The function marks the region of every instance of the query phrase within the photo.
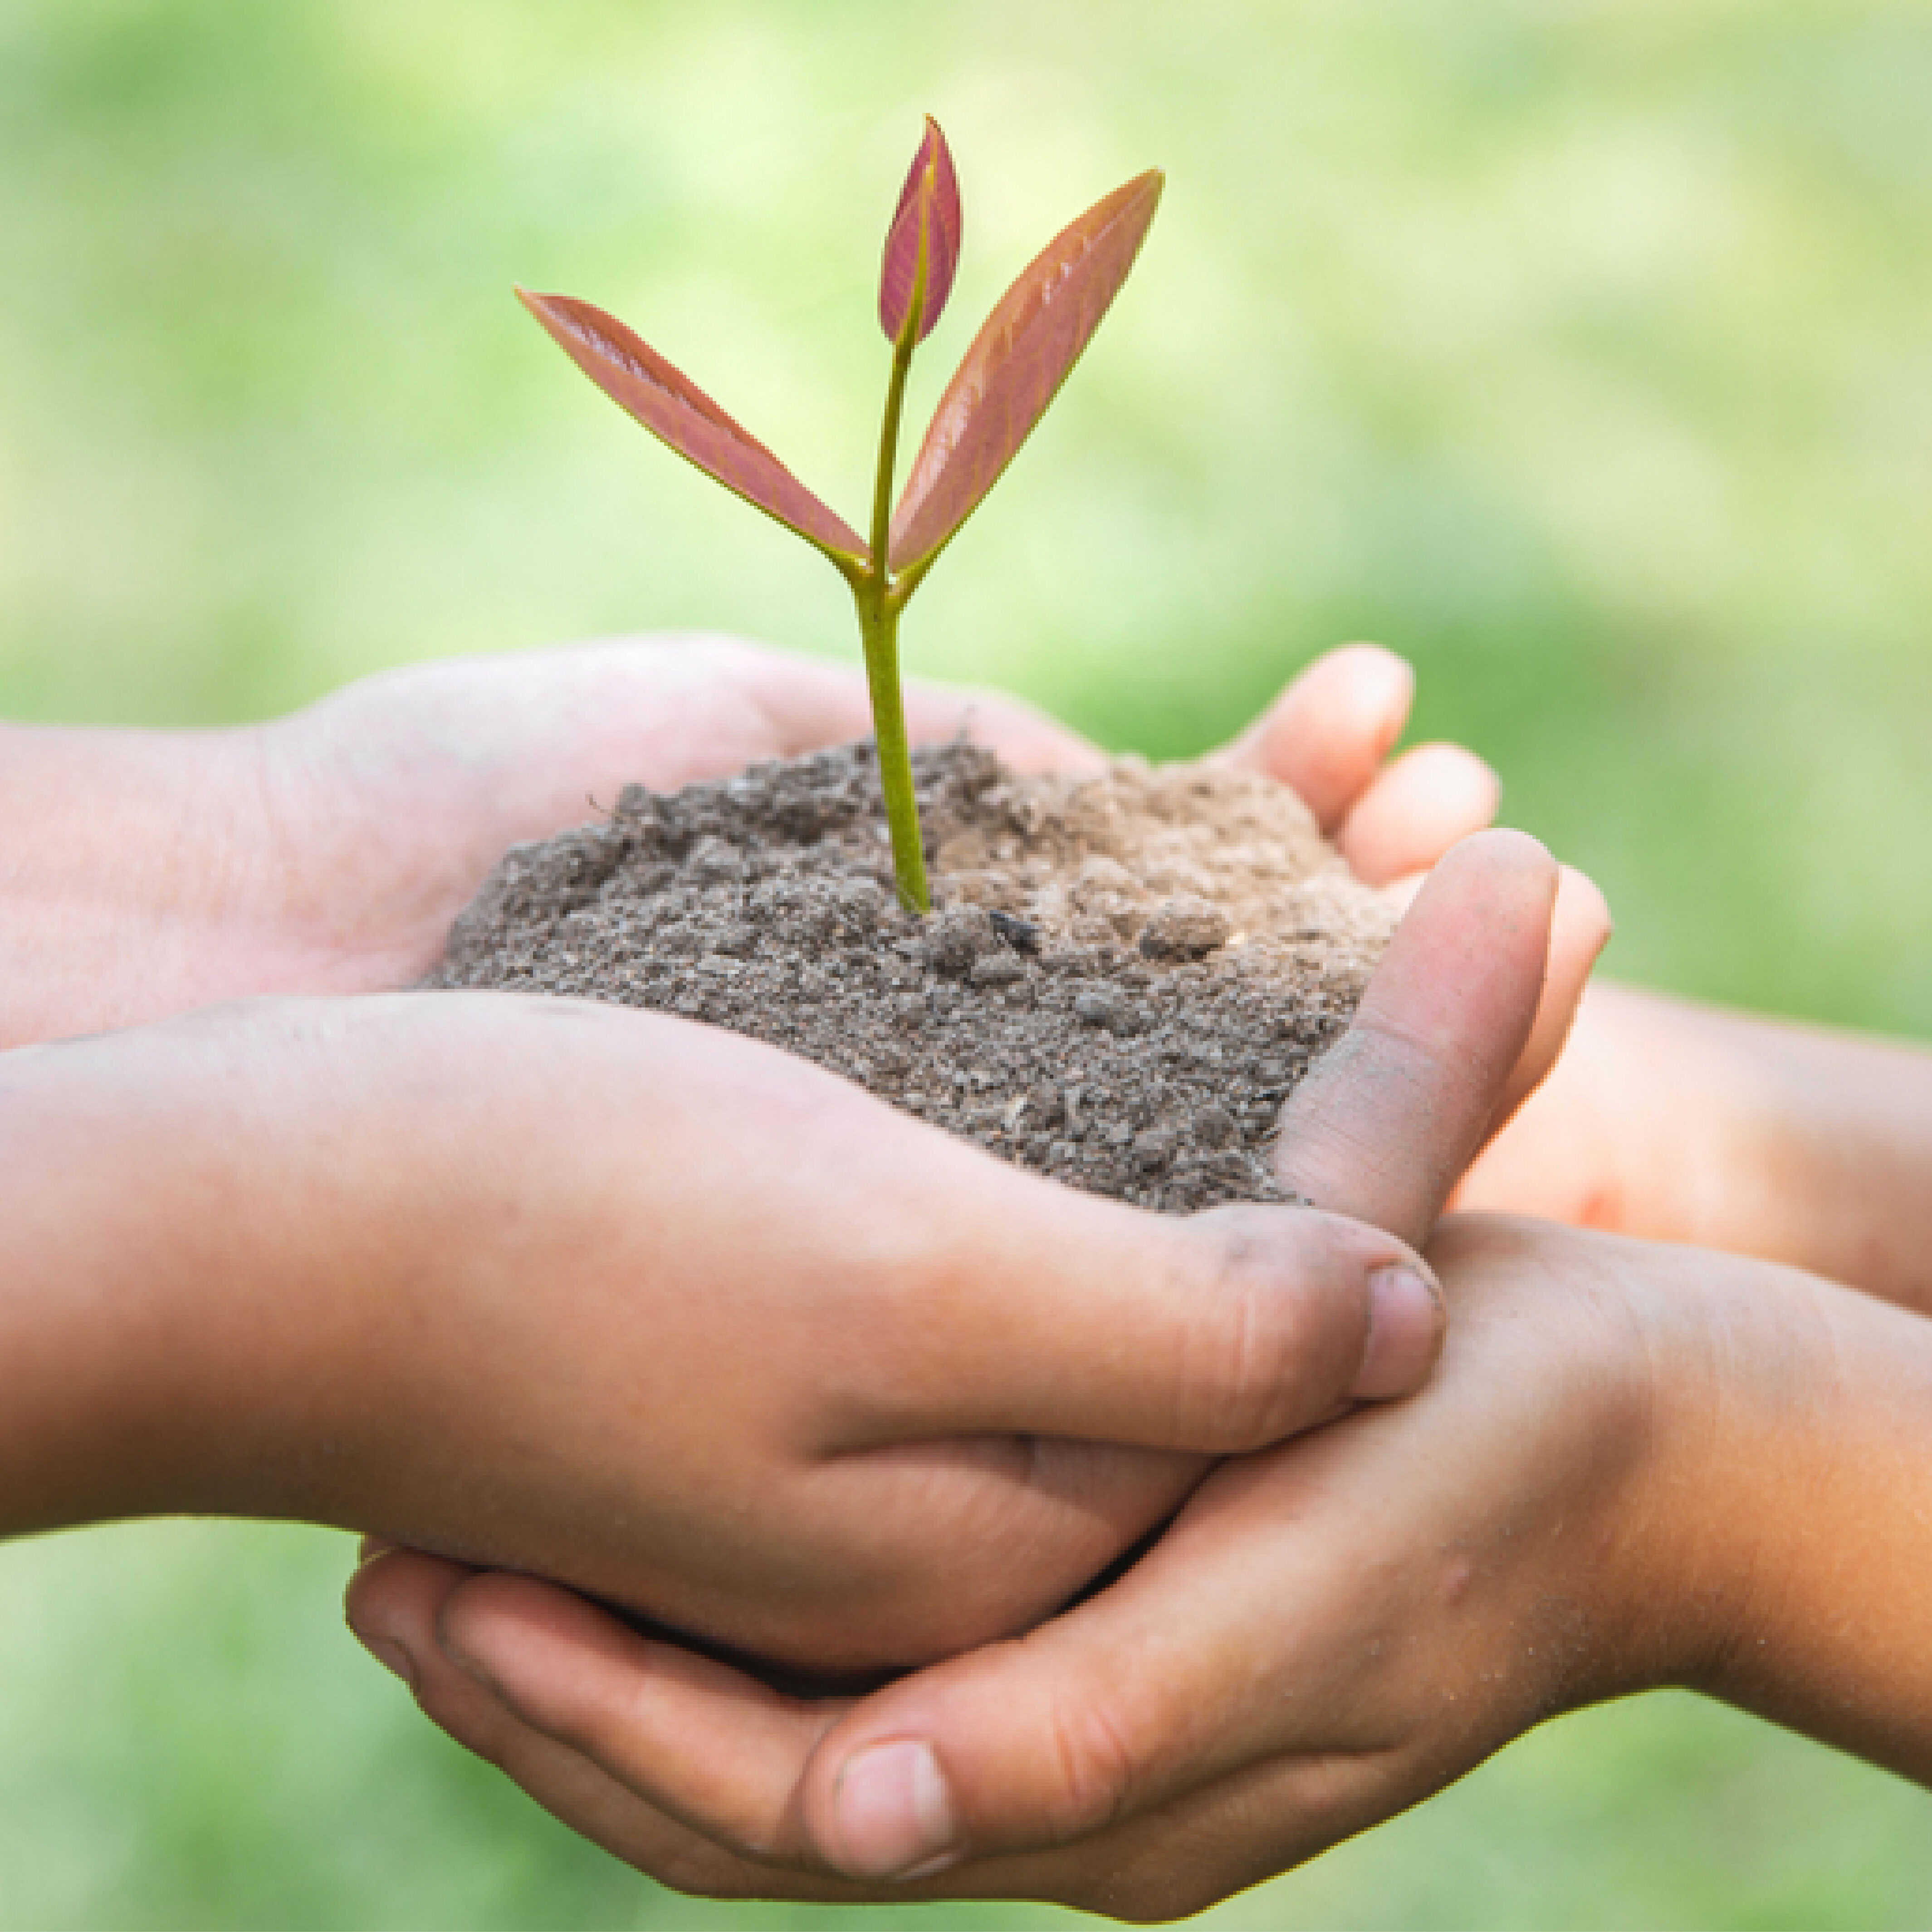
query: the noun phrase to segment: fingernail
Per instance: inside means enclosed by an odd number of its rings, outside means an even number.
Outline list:
[[[924,1742],[902,1740],[863,1748],[845,1762],[838,1774],[832,1800],[838,1845],[834,1861],[850,1876],[867,1879],[911,1879],[930,1876],[956,1861],[958,1831],[950,1792],[934,1751]]]
[[[1358,1400],[1381,1400],[1408,1394],[1420,1385],[1435,1360],[1444,1318],[1439,1294],[1432,1282],[1412,1268],[1398,1264],[1379,1268],[1370,1275],[1370,1326],[1362,1362],[1348,1394]]]
[[[368,1652],[404,1682],[413,1694],[418,1681],[414,1662],[406,1649],[391,1638],[369,1636],[351,1624],[352,1631]]]

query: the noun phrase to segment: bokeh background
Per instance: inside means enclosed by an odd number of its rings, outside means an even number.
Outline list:
[[[1912,0],[0,0],[0,715],[157,723],[258,718],[397,662],[634,628],[706,626],[851,655],[843,589],[817,559],[664,456],[564,364],[509,299],[513,280],[589,296],[624,314],[841,503],[862,501],[884,353],[871,314],[877,242],[925,109],[944,119],[964,172],[970,238],[959,295],[926,360],[929,398],[983,308],[1060,220],[1150,162],[1170,170],[1168,196],[1136,280],[1051,421],[922,596],[907,637],[915,670],[1015,685],[1115,746],[1185,754],[1233,728],[1319,647],[1370,635],[1416,661],[1419,733],[1470,742],[1504,775],[1507,814],[1595,872],[1621,914],[1612,969],[1656,986],[1834,1021],[1932,1036],[1932,10]],[[430,1732],[339,1626],[346,1540],[300,1529],[165,1523],[52,1539],[0,1552],[0,1923],[30,1927],[830,1926],[836,1912],[704,1907],[662,1894],[570,1837]],[[1932,1804],[1882,1774],[1690,1699],[1658,1696],[1550,1726],[1409,1818],[1223,1910],[1227,1927],[1914,1927],[1932,1922]],[[1043,1924],[1046,1911],[958,1908],[922,1916],[938,1928]]]

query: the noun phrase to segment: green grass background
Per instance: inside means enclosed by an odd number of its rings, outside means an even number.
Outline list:
[[[652,448],[547,346],[508,296],[513,280],[589,296],[626,315],[842,505],[861,502],[884,352],[871,314],[877,241],[924,108],[943,118],[964,171],[970,238],[955,309],[928,355],[930,398],[982,308],[1060,220],[1150,161],[1171,171],[1167,204],[1130,292],[1047,427],[925,593],[907,637],[914,670],[1016,685],[1115,745],[1185,754],[1232,728],[1316,649],[1373,635],[1417,662],[1419,733],[1471,742],[1504,773],[1507,814],[1595,872],[1619,910],[1616,971],[1702,995],[1932,1036],[1932,863],[1927,858],[1932,590],[1932,10],[1910,0],[0,0],[0,714],[160,723],[259,717],[398,661],[627,629],[718,627],[850,656],[843,590],[818,561]],[[836,1912],[694,1906],[657,1892],[571,1838],[431,1733],[338,1625],[345,1540],[300,1530],[166,1523],[49,1540],[0,1552],[0,1922],[16,1927],[830,1926]],[[1407,1819],[1224,1910],[1227,1927],[1916,1927],[1932,1922],[1932,1808],[1907,1786],[1724,1711],[1666,1696],[1552,1726]],[[1046,1912],[955,1908],[921,1916],[938,1928],[1043,1924]]]

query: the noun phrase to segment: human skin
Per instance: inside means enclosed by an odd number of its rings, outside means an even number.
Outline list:
[[[1284,1122],[1282,1147],[1286,1175],[1300,1189],[1345,1191],[1359,1221],[1420,1235],[1432,1224],[1444,1196],[1486,1136],[1538,1030],[1557,870],[1534,842],[1511,833],[1487,833],[1462,843],[1436,866],[1376,974],[1349,1034],[1304,1084]],[[370,1647],[406,1675],[434,1682],[434,1662],[422,1666],[398,1603],[427,1576],[446,1581],[465,1573],[400,1550],[363,1567],[351,1592],[350,1619]],[[660,1649],[635,1653],[654,1672],[671,1653]],[[432,1700],[427,1708],[448,1721],[443,1706]]]
[[[1456,1190],[1460,1204],[1521,1208],[1651,1238],[1640,1242],[1472,1214],[1451,1218],[1433,1247],[1452,1310],[1442,1370],[1416,1401],[1339,1424],[1210,1478],[1148,1557],[1110,1592],[1027,1638],[928,1672],[856,1707],[791,1706],[726,1673],[640,1646],[560,1592],[392,1555],[359,1578],[352,1600],[408,1649],[424,1708],[564,1818],[666,1881],[702,1892],[835,1898],[1036,1894],[1136,1918],[1186,1913],[1297,1863],[1433,1792],[1536,1721],[1589,1702],[1665,1684],[1700,1690],[1932,1782],[1932,1688],[1913,1606],[1932,1552],[1932,1059],[1922,1051],[1598,986],[1588,990],[1562,1059]],[[1312,1198],[1372,1219],[1382,1204],[1364,1140],[1292,1131],[1292,1178]],[[1358,1096],[1412,1083],[1374,1053],[1323,1065]],[[888,1881],[935,1858],[953,1861],[943,1876]]]
[[[544,1571],[766,1655],[835,1667],[916,1660],[1033,1621],[1181,1499],[1214,1452],[1319,1419],[1343,1399],[1402,1394],[1425,1372],[1440,1330],[1426,1286],[1401,1298],[1399,1244],[1307,1216],[1205,1216],[1185,1230],[1070,1196],[974,1157],[783,1057],[664,1018],[506,1000],[414,999],[259,1004],[0,1060],[9,1360],[17,1375],[2,1531],[182,1508],[304,1516]],[[377,679],[275,726],[214,735],[24,733],[8,746],[16,833],[7,846],[14,1037],[67,1034],[239,992],[373,990],[420,970],[501,844],[580,814],[578,786],[639,774],[659,784],[847,733],[862,716],[856,678],[714,640],[547,653]],[[1382,766],[1407,704],[1407,674],[1384,653],[1353,650],[1304,677],[1236,753],[1292,773],[1305,745],[1308,790],[1365,871],[1414,864],[1460,812],[1486,818],[1494,787],[1476,760],[1436,748]],[[1216,1344],[1152,1337],[1142,1361],[1126,1322],[1084,1330],[1082,1297],[1104,1320],[1115,1280],[1233,1322],[1276,1396],[1246,1408],[1213,1384]],[[1067,763],[1094,754],[1023,708],[968,695],[921,694],[916,714],[942,732],[968,714],[1019,763]],[[1534,1024],[1508,1036],[1530,1053],[1568,1012],[1603,928],[1586,889]],[[987,1408],[942,1423],[948,1389],[921,1351],[980,1352]],[[1012,1357],[1010,1295],[1018,1282],[1061,1341]],[[1541,898],[1520,962],[1528,1003],[1546,963],[1550,874],[1539,858]],[[1448,1124],[1462,1152],[1430,1154],[1430,1186],[1466,1159],[1467,1124]],[[1134,1396],[1090,1408],[1078,1390],[1093,1376]],[[25,816],[25,800],[72,797],[74,809]],[[1204,1414],[1183,1399],[1190,1375],[1207,1376]],[[991,1546],[1001,1560],[982,1576],[966,1557]],[[741,1365],[778,1348],[769,1376]],[[723,1361],[737,1400],[716,1399]]]
[[[1755,1256],[1804,1268],[1928,1313],[1932,1310],[1932,1054],[1926,1049],[1598,984],[1587,991],[1564,1052],[1551,1076],[1477,1164],[1457,1193],[1457,1206],[1538,1215],[1578,1226]]]
[[[385,1534],[477,1561],[532,1569],[759,1654],[832,1670],[920,1661],[1034,1622],[1180,1501],[1212,1456],[1274,1440],[1355,1400],[1406,1394],[1426,1375],[1439,1344],[1441,1314],[1426,1271],[1398,1239],[1342,1218],[1277,1209],[1166,1218],[1058,1188],[925,1126],[816,1068],[755,1042],[660,1015],[500,994],[244,1001],[170,1022],[0,1055],[0,1535],[139,1515],[188,1512],[297,1519]]]
[[[221,999],[260,994],[338,994],[394,989],[418,979],[439,958],[451,922],[509,845],[580,824],[634,779],[664,789],[859,736],[868,728],[862,680],[856,673],[718,638],[669,635],[410,667],[355,682],[302,711],[261,724],[206,731],[0,727],[0,1047],[160,1018]],[[1094,760],[1094,749],[1022,703],[996,694],[916,685],[908,692],[911,729],[921,739],[944,739],[963,727],[1027,770]]]
[[[858,736],[870,728],[863,677],[856,671],[710,637],[662,637],[415,667],[365,680],[286,718],[228,730],[153,731],[0,726],[0,1047],[142,1022],[229,998],[260,994],[350,994],[407,986],[439,958],[450,923],[508,846],[580,823],[634,779],[664,789]],[[1334,651],[1308,669],[1227,755],[1300,790],[1364,880],[1378,884],[1424,869],[1460,837],[1488,824],[1496,805],[1494,776],[1467,752],[1428,745],[1389,758],[1406,717],[1413,682],[1401,661],[1371,646]],[[1097,766],[1092,746],[1011,698],[914,683],[908,688],[908,726],[917,741],[944,740],[963,728],[1023,770]],[[1588,929],[1601,906],[1578,880],[1570,929]]]
[[[666,1882],[706,1894],[838,1899],[1036,1896],[1135,1920],[1181,1916],[1299,1862],[1429,1796],[1536,1722],[1596,1700],[1664,1684],[1696,1689],[1932,1782],[1932,1687],[1918,1590],[1932,1551],[1932,1329],[1920,1316],[1781,1266],[1496,1216],[1453,1216],[1432,1250],[1452,1311],[1443,1361],[1426,1391],[1216,1471],[1150,1554],[1108,1591],[1026,1637],[940,1665],[855,1704],[805,1705],[623,1630],[565,1592],[393,1553],[373,1560],[357,1606],[408,1653],[423,1707],[568,1822]]]

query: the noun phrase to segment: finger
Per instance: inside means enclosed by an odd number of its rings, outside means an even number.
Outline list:
[[[1139,1922],[1163,1922],[1190,1918],[1250,1888],[1288,1871],[1430,1794],[1444,1780],[1422,1778],[1406,1756],[1376,1752],[1360,1756],[1318,1750],[1260,1763],[1063,1847],[967,1860],[942,1880],[977,1896],[989,1869],[1024,1874],[1028,1896],[1046,1896],[1086,1910]]]
[[[1230,1208],[1186,1217],[1154,1215],[992,1168],[984,1200],[959,1202],[964,1221],[957,1242],[933,1243],[951,1274],[926,1273],[902,1347],[876,1358],[885,1368],[849,1418],[847,1448],[988,1433],[1072,1437],[1153,1448],[1228,1454],[1256,1448],[1326,1418],[1344,1400],[1404,1394],[1425,1380],[1440,1344],[1441,1308],[1433,1282],[1412,1252],[1381,1231],[1334,1216],[1288,1208]]]
[[[366,1649],[414,1691],[423,1676],[421,1660],[434,1647],[433,1632],[443,1602],[458,1585],[474,1574],[466,1565],[392,1546],[370,1556],[359,1564],[345,1591],[344,1615],[350,1629]]]
[[[1453,844],[1491,824],[1500,800],[1500,784],[1492,769],[1472,753],[1454,746],[1432,743],[1408,750],[1379,773],[1350,808],[1336,837],[1337,848],[1357,876],[1370,884],[1385,884],[1432,866]]]
[[[1358,1694],[1355,1655],[1372,1655],[1372,1631],[1341,1628],[1379,1528],[1380,1513],[1353,1496],[1346,1512],[1324,1498],[1321,1476],[1297,1476],[1294,1459],[1318,1452],[1327,1436],[1292,1451],[1225,1466],[1153,1551],[1102,1594],[1016,1642],[987,1647],[904,1680],[859,1703],[828,1732],[805,1773],[800,1816],[808,1838],[832,1869],[862,1880],[933,1874],[976,1860],[1077,1844],[1312,1742],[1327,1755],[1376,1753],[1398,1742],[1399,1732]]]
[[[1600,890],[1586,875],[1565,865],[1561,867],[1544,986],[1528,1042],[1512,1072],[1490,1133],[1493,1138],[1549,1076],[1568,1044],[1592,971],[1615,930],[1614,918]],[[1404,912],[1413,904],[1429,875],[1418,872],[1382,887],[1384,896]]]
[[[486,1586],[514,1580],[492,1578],[412,1552],[398,1552],[357,1580],[351,1612],[359,1636],[409,1658],[409,1676],[424,1713],[460,1744],[497,1767],[564,1823],[667,1885],[704,1895],[740,1898],[768,1894],[774,1875],[708,1839],[650,1803],[581,1752],[524,1722],[478,1670],[458,1664],[446,1643],[445,1622],[488,1624],[500,1594]],[[522,1628],[513,1600],[496,1648],[508,1647],[505,1672],[542,1669],[542,1653],[518,1654]],[[650,1704],[653,1679],[647,1674],[632,1682],[600,1687],[611,1700],[610,1715]],[[786,1881],[788,1895],[830,1898],[855,1895],[850,1885],[800,1874]],[[693,1712],[716,1728],[689,1762],[700,1767],[716,1757],[716,1736],[730,1740],[731,1728],[708,1703]],[[458,1611],[473,1581],[476,1592],[460,1615]]]
[[[1567,866],[1562,869],[1552,922],[1544,983],[1528,1040],[1511,1074],[1490,1129],[1496,1133],[1546,1077],[1560,1055],[1578,1010],[1589,975],[1614,932],[1614,920],[1603,892],[1588,876]]]
[[[813,1748],[848,1705],[836,1701],[806,1703],[786,1697],[725,1665],[638,1634],[606,1612],[568,1592],[528,1578],[486,1573],[450,1593],[440,1611],[437,1632],[441,1652],[522,1723],[586,1758],[624,1788],[691,1828],[743,1856],[781,1863],[803,1842],[795,1814],[796,1786]]]
[[[418,1695],[425,1712],[458,1742],[494,1764],[562,1822],[666,1885],[708,1896],[849,1902],[946,1896],[1060,1896],[1054,1886],[1078,1887],[1084,1874],[1056,1862],[989,1860],[954,1878],[878,1887],[830,1871],[802,1829],[797,1796],[812,1751],[848,1706],[793,1706],[758,1685],[667,1645],[645,1642],[592,1605],[532,1580],[484,1574],[448,1594],[434,1632],[418,1613],[410,1638],[422,1650]]]
[[[425,1712],[456,1742],[495,1766],[526,1795],[572,1831],[653,1880],[676,1892],[708,1898],[740,1900],[778,1896],[815,1901],[846,1901],[864,1897],[850,1882],[760,1864],[718,1844],[646,1802],[581,1754],[518,1720],[506,1707],[452,1664],[443,1669],[468,1694],[462,1702],[425,1701]]]
[[[450,1600],[443,1639],[466,1659],[461,1668],[431,1642],[421,1693],[425,1712],[458,1742],[496,1766],[564,1824],[664,1884],[706,1896],[850,1902],[948,1897],[1044,1898],[1138,1918],[1181,1917],[1307,1857],[1399,1807],[1407,1794],[1386,1756],[1288,1758],[1236,1773],[1073,1844],[1010,1856],[982,1851],[922,1881],[833,1875],[814,1840],[799,1833],[797,1798],[810,1759],[800,1738],[740,1732],[737,1715],[676,1672],[622,1669],[595,1682],[582,1672],[579,1636],[565,1638],[562,1651],[532,1644],[516,1599],[478,1586]],[[761,1856],[733,1838],[748,1817],[759,1844],[782,1849]],[[791,1790],[775,1808],[768,1794],[781,1784]]]
[[[1222,1466],[1154,1548],[1109,1588],[1020,1642],[982,1650],[895,1684],[854,1707],[826,1737],[808,1771],[802,1810],[808,1832],[836,1869],[878,1877],[904,1861],[1012,1854],[1109,1829],[1119,1838],[1144,1817],[1273,1760],[1380,1761],[1390,1798],[1468,1768],[1524,1726],[1591,1693],[1593,1676],[1571,1646],[1522,1639],[1552,1602],[1568,1606],[1599,1545],[1591,1498],[1618,1493],[1626,1460],[1601,1425],[1632,1428],[1622,1369],[1606,1366],[1600,1311],[1582,1291],[1568,1315],[1535,1246],[1534,1224],[1474,1223],[1443,1242],[1448,1277],[1462,1297],[1444,1376],[1428,1399],[1402,1408],[1363,1411],[1293,1447]],[[1546,1536],[1509,1556],[1510,1522],[1529,1496],[1545,1498]],[[1345,1826],[1371,1792],[1335,1794]]]
[[[1006,1852],[975,1848],[908,1889],[884,1875],[858,1881],[868,1898],[1040,1898],[1131,1922],[1162,1922],[1191,1918],[1252,1886],[1282,1874],[1430,1793],[1444,1779],[1426,1778],[1406,1755],[1315,1752],[1266,1761],[1213,1781],[1167,1804],[1129,1813],[1120,1823],[1060,1843]]]
[[[1405,661],[1377,645],[1358,643],[1325,653],[1296,677],[1259,719],[1226,748],[1228,760],[1286,783],[1304,800],[1325,832],[1332,834],[1371,784],[1406,722],[1413,696],[1414,674]]]
[[[1543,991],[1558,868],[1540,846],[1522,833],[1494,830],[1462,842],[1432,872],[1388,947],[1348,1032],[1312,1068],[1285,1108],[1276,1163],[1285,1184],[1321,1205],[1420,1242],[1486,1135],[1532,1034]]]

